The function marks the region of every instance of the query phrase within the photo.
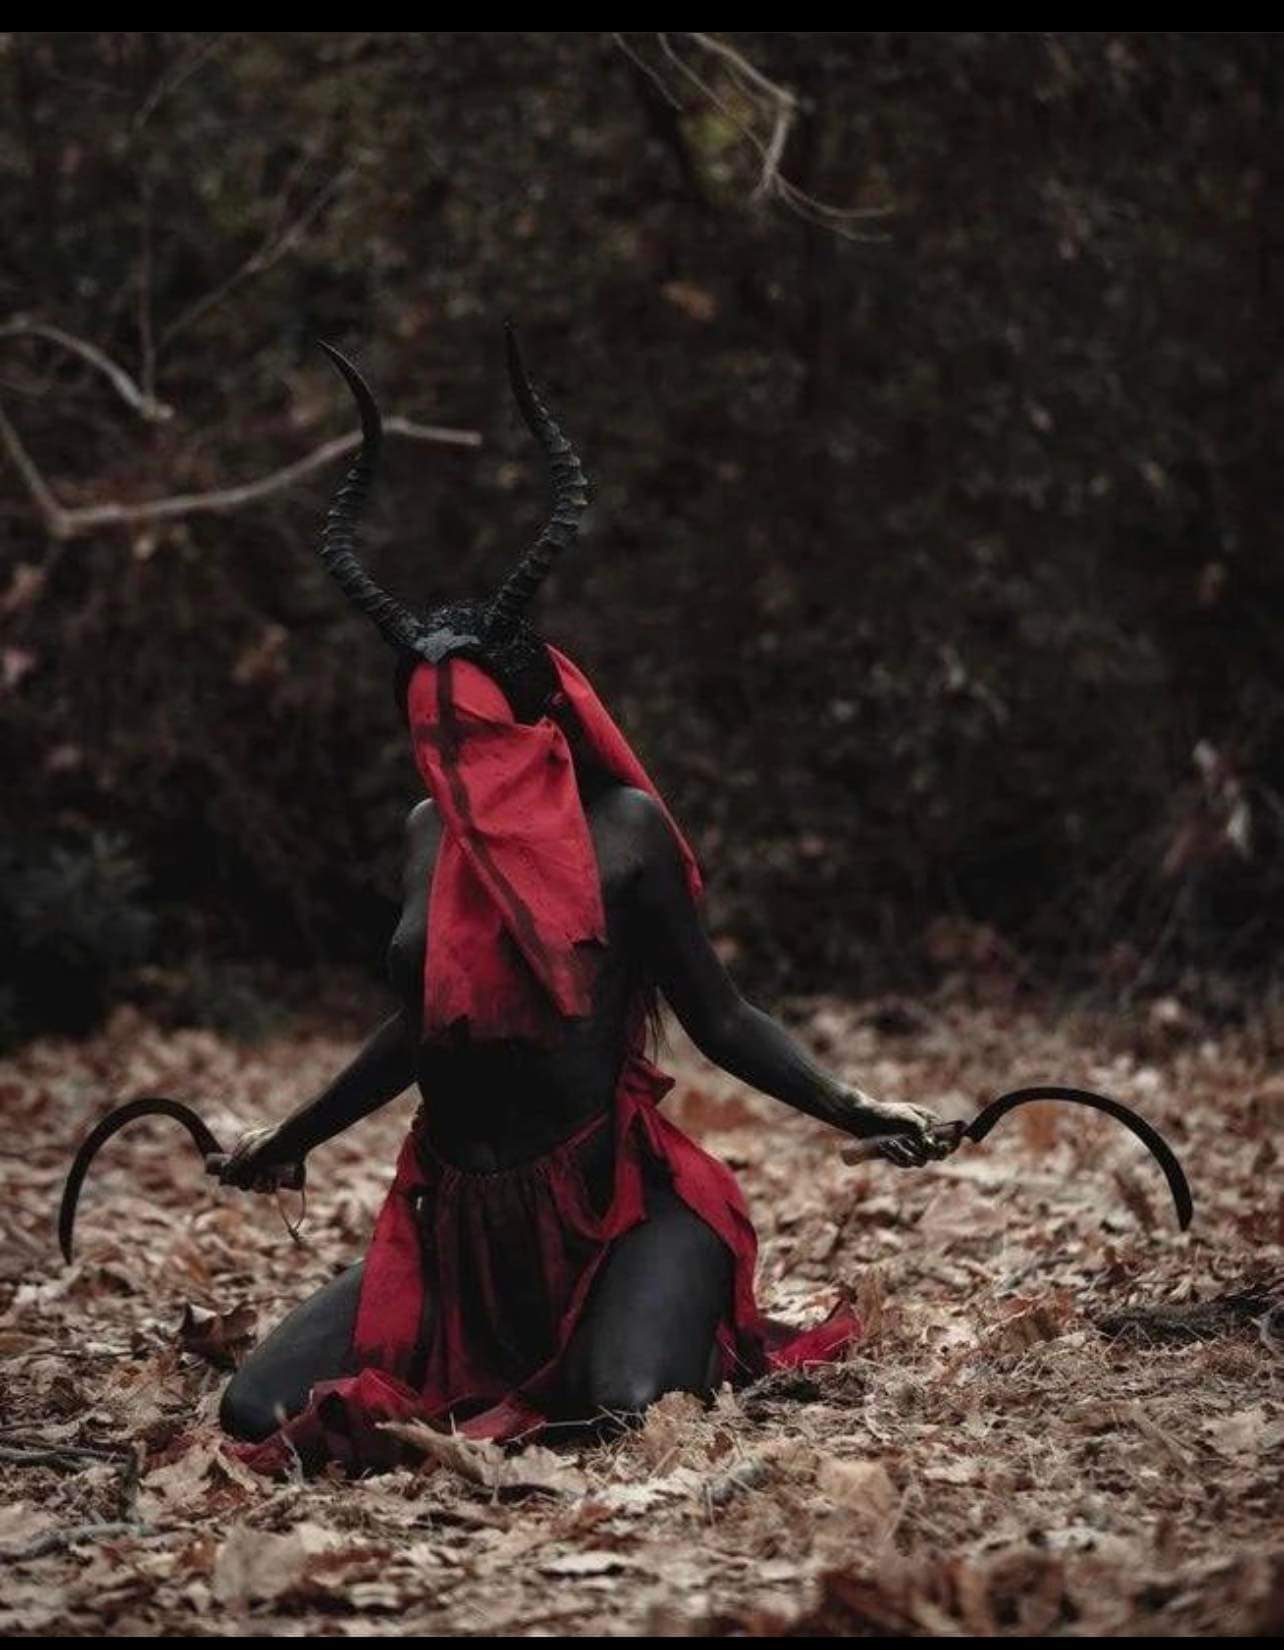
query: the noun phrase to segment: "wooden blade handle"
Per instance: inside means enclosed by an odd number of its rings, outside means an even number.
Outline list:
[[[883,1157],[883,1147],[895,1141],[911,1138],[905,1130],[897,1133],[850,1141],[840,1148],[840,1158],[846,1165],[856,1165]],[[932,1133],[934,1141],[951,1149],[958,1145],[964,1137],[968,1124],[962,1120],[945,1122]]]
[[[306,1166],[303,1160],[274,1166],[272,1172],[275,1177],[275,1189],[283,1189],[295,1191],[304,1191],[306,1183]],[[230,1159],[231,1154],[219,1152],[207,1155],[205,1159],[205,1169],[207,1174],[221,1177],[224,1168]]]

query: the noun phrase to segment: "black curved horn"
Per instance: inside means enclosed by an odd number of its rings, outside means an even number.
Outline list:
[[[412,649],[423,627],[411,611],[373,581],[362,566],[356,554],[359,522],[376,472],[382,443],[382,421],[374,396],[354,365],[330,344],[316,340],[349,386],[361,418],[362,442],[358,455],[332,500],[319,546],[320,560],[355,607],[372,620],[392,647]]]
[[[488,634],[501,638],[511,633],[559,553],[569,547],[576,537],[580,512],[587,506],[587,480],[572,446],[534,390],[524,368],[513,326],[505,323],[507,361],[511,387],[524,420],[543,449],[548,463],[553,503],[551,516],[537,539],[502,586],[490,605]]]

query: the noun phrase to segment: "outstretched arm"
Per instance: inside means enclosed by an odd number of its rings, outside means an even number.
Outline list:
[[[278,1125],[248,1131],[238,1142],[223,1165],[213,1165],[225,1183],[252,1190],[270,1190],[288,1178],[310,1151],[400,1095],[416,1078],[414,1040],[405,1011],[401,1009],[378,1028],[354,1058],[317,1097],[304,1103]]]
[[[666,820],[650,799],[637,796],[644,856],[637,877],[637,898],[644,950],[660,987],[682,1025],[702,1053],[733,1076],[807,1114],[857,1137],[900,1135],[884,1152],[893,1162],[914,1166],[943,1153],[930,1139],[941,1120],[920,1106],[877,1100],[823,1069],[775,1020],[742,997],[710,943],[688,889],[680,857]]]

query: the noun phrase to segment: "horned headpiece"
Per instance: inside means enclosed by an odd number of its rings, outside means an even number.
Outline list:
[[[546,455],[551,485],[552,510],[545,527],[489,601],[453,603],[420,616],[382,588],[365,571],[357,555],[358,523],[376,472],[382,440],[382,422],[374,396],[355,367],[333,346],[320,344],[348,384],[361,416],[362,442],[359,453],[332,502],[318,548],[321,561],[354,605],[371,619],[398,654],[403,668],[422,660],[437,664],[453,654],[469,657],[489,670],[504,688],[518,716],[533,718],[556,682],[542,643],[525,620],[526,609],[560,552],[568,548],[577,534],[579,514],[587,505],[587,481],[573,448],[535,391],[525,371],[513,328],[505,325],[508,376],[521,414]]]

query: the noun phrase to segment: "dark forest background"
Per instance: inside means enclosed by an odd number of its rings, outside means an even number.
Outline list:
[[[419,788],[392,702],[389,656],[316,565],[311,549],[343,460],[307,465],[291,485],[261,485],[350,429],[350,403],[312,343],[325,336],[353,354],[409,434],[392,438],[366,544],[380,578],[423,603],[492,587],[541,520],[543,475],[506,394],[499,324],[517,319],[535,376],[581,449],[596,497],[581,543],[543,593],[540,626],[584,664],[650,764],[712,871],[709,920],[744,983],[763,993],[917,988],[952,973],[1235,1011],[1272,975],[1284,905],[1284,556],[1279,444],[1284,138],[1280,37],[1268,33],[238,34],[30,33],[0,38],[0,1038],[90,1022],[118,998],[244,1030],[327,971],[377,974],[391,923],[403,813]]]

